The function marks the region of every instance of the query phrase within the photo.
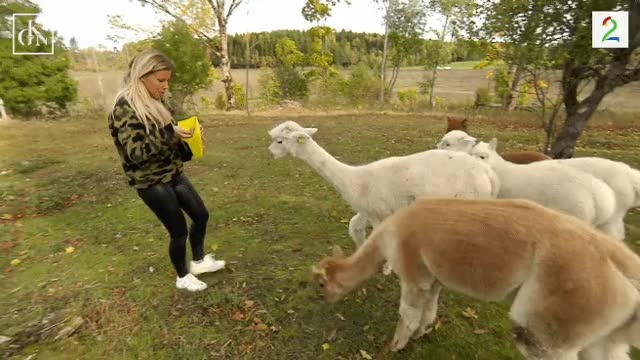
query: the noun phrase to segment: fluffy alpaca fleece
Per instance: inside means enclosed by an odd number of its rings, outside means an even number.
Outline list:
[[[489,163],[498,175],[501,185],[498,198],[519,198],[531,200],[548,207],[565,212],[587,222],[604,231],[610,231],[617,219],[612,218],[615,214],[615,195],[611,188],[601,180],[585,172],[550,161],[537,162],[525,165],[511,163],[504,160],[496,153],[497,141],[494,137],[490,143],[481,142],[472,147],[471,154]],[[614,236],[617,234],[609,233]]]
[[[431,150],[406,156],[385,158],[365,165],[355,166],[344,164],[333,157],[310,137],[318,130],[314,128],[304,128],[292,121],[285,121],[268,132],[274,141],[268,148],[276,159],[289,155],[299,158],[305,161],[337,189],[342,196],[358,214],[353,217],[349,225],[349,233],[358,247],[365,239],[367,223],[374,226],[398,209],[407,206],[417,198],[422,197],[494,198],[498,195],[499,184],[498,178],[490,166],[467,154],[440,150]]]
[[[455,128],[451,131],[448,131],[437,145],[437,148],[449,150],[469,152],[471,147],[476,143],[476,139],[465,132],[466,130],[466,126],[463,128]],[[534,162],[546,160],[551,160],[552,158],[542,153],[533,151],[518,151],[516,152],[506,152],[501,154],[503,159],[512,163],[519,164],[528,164]]]
[[[624,218],[629,210],[632,208],[640,207],[640,171],[633,168],[622,162],[596,157],[582,157],[577,158],[552,160],[562,165],[577,169],[590,174],[603,181],[612,189],[615,195],[616,205],[612,221],[610,222],[609,227],[602,230],[621,240],[625,238]]]
[[[420,199],[407,208],[399,210],[376,227],[363,245],[349,257],[344,257],[338,250],[312,267],[313,280],[320,286],[327,302],[337,302],[375,273],[382,261],[389,260],[401,283],[400,316],[391,346],[394,352],[404,348],[411,337],[417,338],[426,333],[435,320],[439,294],[442,287],[485,301],[512,300],[510,314],[517,348],[528,359],[577,359],[580,351],[580,360],[611,359],[596,356],[628,344],[640,348],[640,258],[622,242],[614,241],[581,220],[523,199]]]
[[[640,171],[634,169],[622,162],[595,157],[584,157],[580,158],[550,160],[553,162],[579,170],[590,174],[606,183],[611,188],[614,193],[615,199],[615,209],[610,221],[601,229],[615,238],[621,240],[625,238],[624,218],[630,208],[640,207]],[[445,135],[439,144],[438,147],[456,151],[461,151],[470,153],[477,140],[462,131],[457,130]]]

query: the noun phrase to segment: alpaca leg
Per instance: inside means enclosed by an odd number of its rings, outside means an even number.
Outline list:
[[[358,213],[352,217],[349,223],[349,234],[352,239],[358,248],[366,239],[366,229],[368,222],[367,217],[361,213]]]
[[[425,291],[414,285],[401,282],[401,295],[399,311],[400,315],[396,328],[393,340],[391,344],[391,350],[395,352],[404,348],[413,334],[419,328],[425,301],[426,300]]]
[[[441,290],[441,286],[439,282],[434,282],[431,286],[431,288],[427,290],[425,294],[426,298],[423,309],[420,325],[417,331],[413,334],[413,338],[416,339],[426,334],[436,318],[438,304],[439,294]]]

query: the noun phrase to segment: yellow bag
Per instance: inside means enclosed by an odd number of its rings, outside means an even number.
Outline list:
[[[192,138],[181,140],[186,142],[191,150],[194,158],[199,158],[203,156],[203,146],[202,139],[199,122],[196,116],[191,117],[183,120],[178,121],[178,126],[188,131],[194,130]]]

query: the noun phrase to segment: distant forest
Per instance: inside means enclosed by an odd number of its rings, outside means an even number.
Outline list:
[[[277,42],[285,37],[294,41],[297,47],[304,55],[308,55],[311,44],[311,37],[308,31],[294,30],[281,30],[277,31],[244,34],[230,35],[228,40],[229,52],[232,68],[247,68],[247,39],[250,45],[250,54],[248,64],[249,68],[272,67],[275,63],[275,50]],[[361,33],[349,31],[335,31],[335,40],[325,43],[325,50],[333,54],[333,66],[347,68],[362,62],[372,68],[380,67],[384,43],[384,35],[372,33]],[[83,49],[78,48],[76,41],[72,37],[70,46],[73,70],[99,71],[106,69],[125,69],[131,56],[149,40],[145,40],[125,44],[122,51],[95,48]],[[483,59],[486,54],[486,44],[476,41],[460,39],[445,43],[445,57],[449,62],[462,61],[475,61]],[[417,52],[403,58],[402,66],[421,66],[427,63],[427,54],[433,53],[433,48],[439,43],[435,40],[425,40]],[[218,66],[220,61],[214,57],[213,65]]]
[[[229,53],[233,68],[243,68],[247,66],[247,37],[250,45],[249,67],[273,66],[275,59],[275,44],[284,37],[294,40],[302,54],[308,54],[311,43],[311,38],[308,31],[294,30],[281,30],[276,31],[234,35],[229,35]],[[364,62],[375,68],[375,64],[379,64],[383,53],[384,39],[383,34],[367,33],[344,31],[335,31],[335,42],[325,44],[327,50],[333,54],[334,64],[338,66],[347,67]],[[462,39],[447,43],[450,56],[450,62],[461,61],[481,60],[486,54],[485,49],[480,42]],[[426,63],[426,56],[430,49],[434,47],[437,41],[424,39],[424,44],[418,52],[407,57],[403,66],[418,66]]]

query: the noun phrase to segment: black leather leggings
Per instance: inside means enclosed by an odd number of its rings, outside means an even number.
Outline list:
[[[138,194],[149,208],[153,211],[163,224],[169,233],[171,239],[169,249],[170,257],[178,276],[182,277],[188,274],[186,263],[186,241],[188,235],[194,260],[201,260],[204,256],[204,240],[209,213],[200,197],[186,176],[182,174],[169,183],[157,184],[145,189],[138,189]],[[186,212],[193,221],[189,232],[182,210]]]

